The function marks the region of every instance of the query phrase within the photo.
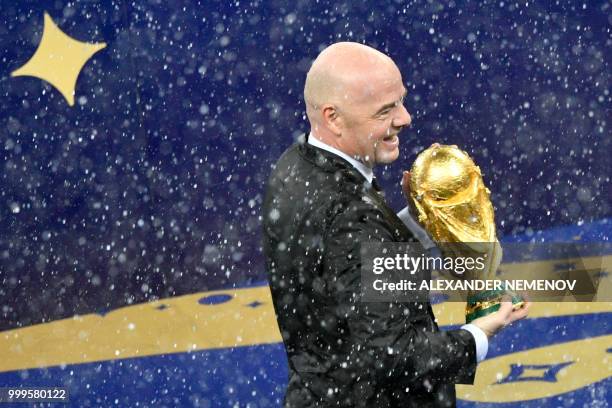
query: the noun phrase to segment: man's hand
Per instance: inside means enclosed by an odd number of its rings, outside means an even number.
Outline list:
[[[408,207],[409,207],[410,213],[414,215],[418,214],[418,211],[416,210],[414,202],[411,197],[411,173],[408,171],[404,171],[401,184],[402,190],[406,199]],[[415,219],[418,223],[418,217],[415,216]]]
[[[402,190],[406,199],[409,203],[411,202],[410,191],[411,191],[410,187],[411,175],[409,171],[404,171],[401,183]]]
[[[528,311],[532,303],[527,300],[520,309],[513,311],[512,303],[509,297],[505,298],[502,302],[499,310],[486,316],[474,320],[470,322],[478,327],[490,338],[502,329],[516,321],[524,318],[528,315]]]

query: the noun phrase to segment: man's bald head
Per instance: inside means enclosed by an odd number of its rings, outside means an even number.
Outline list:
[[[304,90],[304,97],[309,118],[317,108],[326,103],[342,106],[347,101],[359,103],[360,99],[368,97],[372,92],[368,79],[374,75],[388,75],[389,71],[395,71],[399,72],[393,61],[383,53],[371,47],[362,44],[351,42],[340,42],[331,45],[323,50],[314,61],[307,75]]]

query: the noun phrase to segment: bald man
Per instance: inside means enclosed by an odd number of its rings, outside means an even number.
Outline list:
[[[504,326],[522,317],[526,312],[513,312],[510,302],[505,302],[499,312],[477,320],[456,330],[439,332],[430,303],[360,302],[360,242],[420,242],[427,247],[434,245],[405,208],[398,216],[386,203],[374,180],[373,166],[392,162],[399,157],[399,132],[412,122],[403,102],[406,92],[399,69],[389,57],[374,49],[360,44],[343,42],[331,45],[319,54],[307,74],[304,91],[306,110],[311,129],[310,134],[287,149],[278,161],[270,177],[263,208],[264,246],[274,307],[288,357],[290,374],[284,407],[402,407],[455,406],[455,383],[473,384],[477,363],[487,354],[488,338]]]

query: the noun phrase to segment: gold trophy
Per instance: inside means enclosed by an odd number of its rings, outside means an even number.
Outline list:
[[[502,258],[502,249],[496,236],[493,207],[490,198],[490,191],[485,187],[480,170],[466,153],[455,146],[435,144],[419,154],[411,169],[411,186],[410,195],[420,222],[436,242],[441,245],[443,256],[460,257],[483,257],[485,261],[483,269],[473,269],[465,274],[465,279],[495,279],[496,273]],[[494,312],[499,309],[502,297],[506,294],[511,295],[514,310],[523,306],[523,298],[505,289],[479,292],[468,292],[465,318],[468,323],[477,318]]]

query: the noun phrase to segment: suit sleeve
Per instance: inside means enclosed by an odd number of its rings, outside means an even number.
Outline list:
[[[426,310],[427,304],[411,305],[386,302],[361,302],[361,274],[360,243],[370,241],[393,242],[394,238],[380,211],[370,204],[362,202],[352,205],[334,218],[326,236],[323,267],[329,282],[330,293],[338,306],[337,317],[346,321],[349,333],[343,338],[350,344],[343,345],[348,352],[341,357],[345,359],[342,366],[359,376],[367,375],[373,380],[409,386],[416,385],[428,387],[437,383],[450,383],[473,384],[476,368],[476,346],[473,334],[463,329],[438,332],[426,331],[419,320],[431,319]]]

